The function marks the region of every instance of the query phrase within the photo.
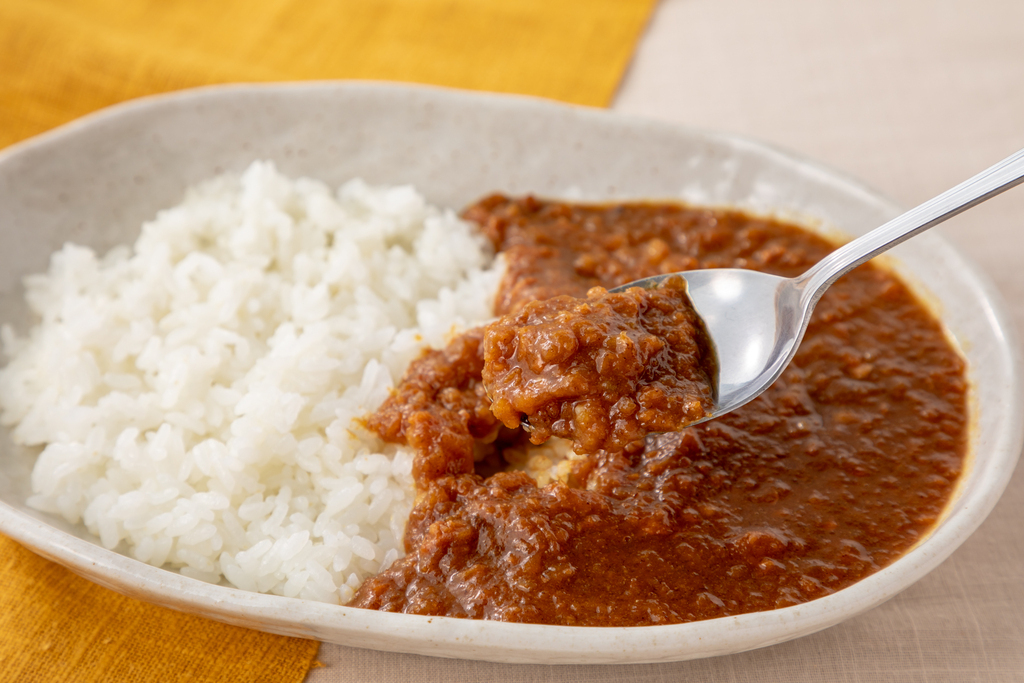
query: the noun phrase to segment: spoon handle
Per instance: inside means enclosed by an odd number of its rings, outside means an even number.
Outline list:
[[[831,253],[810,269],[795,279],[795,283],[801,290],[801,299],[806,311],[811,310],[825,290],[843,274],[894,246],[1024,181],[1024,150],[1021,150],[951,189],[908,211]]]

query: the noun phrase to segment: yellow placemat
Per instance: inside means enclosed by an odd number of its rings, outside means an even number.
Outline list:
[[[0,4],[0,148],[107,105],[142,95],[219,82],[351,78],[401,80],[466,88],[539,95],[570,102],[602,106],[612,97],[655,0],[3,0]]]
[[[272,683],[297,683],[303,680],[316,655],[318,642],[276,636],[207,620],[138,601],[100,587],[36,555],[6,537],[0,536],[0,680],[20,683],[189,681],[195,683],[261,682]]]
[[[612,98],[655,0],[1,0],[0,5],[0,148],[105,106],[138,96],[221,82],[357,78],[395,80],[543,96],[581,104],[606,105]],[[240,629],[142,603],[89,583],[0,536],[0,681],[157,681],[166,682],[301,681],[314,661],[318,644]]]

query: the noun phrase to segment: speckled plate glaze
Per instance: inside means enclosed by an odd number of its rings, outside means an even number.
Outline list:
[[[334,185],[356,175],[374,183],[413,183],[434,203],[458,208],[492,190],[581,199],[668,198],[736,206],[785,217],[800,217],[813,228],[859,235],[896,214],[898,207],[856,182],[813,163],[748,140],[531,99],[372,83],[316,83],[206,88],[140,100],[100,112],[0,152],[0,320],[23,328],[28,324],[19,283],[24,275],[44,269],[50,253],[69,239],[102,250],[133,239],[143,220],[178,202],[187,186],[226,170],[242,170],[252,159],[273,159],[285,174],[314,176]],[[33,456],[0,437],[0,531],[95,582],[134,597],[225,622],[273,632],[374,649],[507,662],[568,663],[619,663],[681,660],[733,653],[789,640],[836,624],[885,601],[933,569],[975,530],[995,504],[1015,465],[1022,444],[1022,395],[1019,365],[1006,313],[989,281],[936,234],[926,234],[894,250],[894,265],[933,303],[969,359],[974,389],[973,455],[967,472],[941,524],[913,550],[888,568],[834,595],[795,607],[688,624],[639,628],[572,628],[386,614],[254,593],[202,583],[104,549],[83,531],[25,506]]]

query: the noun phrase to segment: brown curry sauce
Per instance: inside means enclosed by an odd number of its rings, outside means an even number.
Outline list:
[[[686,622],[798,604],[842,589],[896,560],[936,523],[961,470],[967,439],[965,366],[934,318],[894,276],[868,264],[843,277],[822,297],[794,362],[771,388],[752,403],[718,419],[574,460],[567,481],[541,487],[523,472],[501,472],[485,478],[474,471],[482,455],[498,456],[507,448],[522,448],[523,431],[506,429],[493,415],[483,383],[483,331],[473,330],[413,364],[395,393],[367,423],[385,439],[413,446],[418,497],[406,530],[407,556],[365,582],[350,605],[390,611],[564,625],[619,626]],[[652,204],[580,206],[492,196],[465,210],[508,258],[509,269],[498,296],[496,313],[516,313],[530,302],[564,294],[582,298],[592,286],[611,288],[642,277],[694,268],[742,266],[789,277],[800,273],[832,250],[827,241],[791,226],[734,212]]]
[[[710,416],[714,403],[715,356],[701,321],[690,302],[684,279],[674,276],[655,289],[633,287],[621,292],[610,292],[600,287],[591,288],[584,299],[564,295],[530,303],[487,326],[484,334],[482,378],[493,414],[509,428],[523,427],[533,444],[544,444],[552,435],[571,440],[577,453],[593,454],[599,450],[618,451],[651,433],[674,432]]]

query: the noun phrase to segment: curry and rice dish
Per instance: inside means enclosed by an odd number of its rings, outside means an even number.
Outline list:
[[[105,546],[201,580],[252,590],[387,611],[563,625],[616,626],[679,623],[795,605],[838,591],[891,563],[931,530],[953,491],[967,449],[966,366],[935,319],[892,274],[868,264],[843,277],[821,299],[796,359],[767,393],[733,413],[683,429],[710,410],[711,356],[679,284],[655,291],[606,292],[637,278],[695,268],[742,267],[793,277],[827,254],[833,245],[796,227],[735,212],[665,204],[579,205],[491,196],[455,215],[432,208],[409,188],[376,188],[354,181],[335,191],[313,181],[285,179],[268,164],[256,164],[240,177],[213,180],[145,226],[136,246],[101,257],[69,245],[55,255],[49,273],[26,279],[27,300],[40,321],[25,338],[4,329],[7,366],[0,370],[0,417],[16,442],[38,453],[29,505],[83,525]]]

